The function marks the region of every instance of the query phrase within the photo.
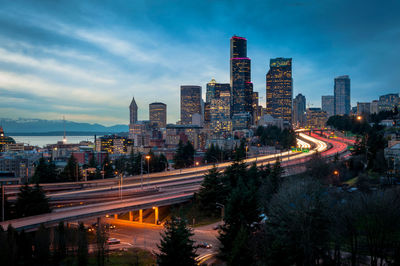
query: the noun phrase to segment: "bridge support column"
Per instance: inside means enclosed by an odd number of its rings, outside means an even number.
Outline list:
[[[114,219],[118,219],[118,214],[114,214]]]
[[[143,211],[141,208],[139,211],[139,223],[143,223]]]
[[[129,211],[129,221],[133,221],[133,212],[131,211]]]
[[[157,216],[159,216],[158,207],[153,207],[153,208],[155,211],[155,224],[158,224],[159,217]]]

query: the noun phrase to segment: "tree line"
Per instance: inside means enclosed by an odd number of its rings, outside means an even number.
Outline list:
[[[295,132],[291,129],[281,129],[276,126],[267,126],[269,127],[258,126],[255,132],[255,136],[257,136],[258,140],[256,144],[259,144],[263,146],[273,146],[280,149],[289,149],[293,146],[296,146],[296,136]]]

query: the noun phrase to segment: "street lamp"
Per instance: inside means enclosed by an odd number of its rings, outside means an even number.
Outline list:
[[[362,116],[359,115],[355,118],[359,121],[363,120],[362,119]]]
[[[151,156],[150,155],[146,155],[145,159],[146,158],[147,159],[148,169],[148,173],[147,171],[148,175],[148,185],[149,183],[149,179],[150,175],[149,168],[149,163]]]
[[[199,166],[199,162],[197,160],[195,164],[197,166]]]

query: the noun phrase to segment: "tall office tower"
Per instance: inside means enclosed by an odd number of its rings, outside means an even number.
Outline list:
[[[231,105],[231,95],[229,91],[224,91],[219,94],[219,97],[215,97],[211,99],[210,108],[210,127],[215,134],[229,133],[232,129],[232,123],[230,118],[231,110],[230,111]]]
[[[345,76],[340,76],[335,78],[334,81],[334,111],[335,115],[344,115],[345,113],[347,116],[350,112],[351,107],[350,102],[350,79],[348,75],[343,75]]]
[[[230,79],[232,106],[231,114],[234,114],[246,112],[252,114],[252,105],[253,89],[253,85],[251,81],[251,60],[247,56],[247,41],[244,37],[234,36],[230,40]]]
[[[271,115],[275,118],[280,118],[289,122],[293,121],[292,120],[292,106],[293,90],[292,67],[292,58],[276,58],[270,60],[270,68],[266,76],[266,105],[267,113]]]
[[[198,114],[202,115],[201,96],[201,86],[189,85],[184,85],[182,86],[181,87],[181,124],[184,125],[191,124],[192,122],[192,115],[194,114]]]
[[[302,127],[305,125],[305,121],[306,103],[306,97],[301,94],[299,94],[294,98],[293,103],[293,125],[300,127]]]
[[[334,109],[334,96],[332,95],[328,95],[326,96],[322,96],[321,99],[321,104],[322,110],[326,112],[328,115],[328,117],[335,115]]]
[[[213,79],[208,83],[207,84],[206,99],[206,103],[210,103],[212,98],[218,98],[220,93],[223,92],[230,92],[230,84],[228,83],[217,83],[215,79]]]
[[[133,96],[131,103],[129,107],[130,113],[130,124],[135,124],[137,122],[137,118],[138,108],[134,98]]]
[[[159,102],[156,102],[149,104],[149,116],[150,124],[153,126],[160,128],[165,128],[166,126],[166,118],[167,110],[166,112],[167,107],[166,104]]]

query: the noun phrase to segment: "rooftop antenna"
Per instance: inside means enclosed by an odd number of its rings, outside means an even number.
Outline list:
[[[63,120],[64,132],[63,139],[63,143],[66,143],[67,142],[66,133],[65,118],[65,116],[63,116]]]

